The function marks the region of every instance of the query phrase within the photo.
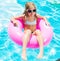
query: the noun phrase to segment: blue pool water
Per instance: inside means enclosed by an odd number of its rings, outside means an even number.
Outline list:
[[[58,3],[59,5],[59,0],[52,0],[54,1],[48,0],[31,0],[32,3],[33,1],[36,5],[37,9],[37,13],[38,13],[43,16],[47,17],[47,19],[50,23],[53,29],[53,37],[50,43],[50,44],[45,47],[44,48],[44,55],[42,59],[37,59],[36,57],[39,51],[39,49],[33,49],[27,48],[27,55],[28,61],[55,61],[60,58],[60,9]],[[13,42],[10,38],[8,34],[8,30],[7,32],[8,28],[8,24],[9,22],[11,17],[14,16],[22,14],[24,10],[24,4],[30,0],[3,0],[5,1],[1,0],[0,1],[0,61],[23,61],[21,58],[22,46],[20,46]]]

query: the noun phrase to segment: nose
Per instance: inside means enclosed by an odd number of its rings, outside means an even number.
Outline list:
[[[33,11],[30,13],[33,14]]]

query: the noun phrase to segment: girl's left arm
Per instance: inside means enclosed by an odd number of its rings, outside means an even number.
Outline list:
[[[39,15],[39,14],[35,15],[39,18],[41,18],[45,21],[46,25],[50,26],[50,24],[47,20],[46,17],[42,16]]]
[[[44,20],[46,24],[46,25],[50,26],[50,24],[46,18],[47,17],[42,17]]]

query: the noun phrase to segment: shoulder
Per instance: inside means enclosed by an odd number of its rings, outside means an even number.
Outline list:
[[[45,20],[47,18],[38,14],[35,15],[37,16],[35,17],[40,18]]]

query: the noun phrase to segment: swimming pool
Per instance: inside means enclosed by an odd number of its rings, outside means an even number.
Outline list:
[[[22,46],[20,46],[13,42],[10,38],[8,34],[7,28],[8,30],[8,24],[10,20],[11,17],[13,16],[22,14],[24,9],[24,4],[28,1],[30,0],[23,0],[25,1],[21,0],[23,1],[17,0],[3,0],[5,1],[0,0],[0,61],[23,61],[21,58]],[[55,61],[60,58],[60,54],[59,56],[60,50],[60,11],[59,4],[55,1],[53,2],[46,0],[47,1],[43,0],[44,1],[40,0],[31,0],[32,3],[33,1],[36,5],[37,9],[37,13],[41,14],[42,16],[46,16],[51,25],[53,29],[53,33],[54,31],[52,41],[51,40],[50,44],[45,47],[44,48],[44,55],[42,59],[38,60],[36,57],[39,51],[39,49],[31,49],[27,48],[27,53],[28,61]]]

